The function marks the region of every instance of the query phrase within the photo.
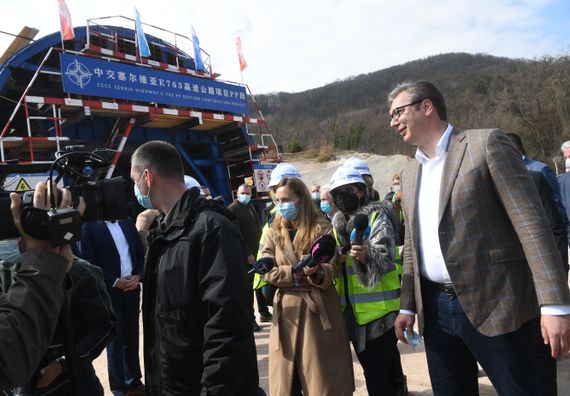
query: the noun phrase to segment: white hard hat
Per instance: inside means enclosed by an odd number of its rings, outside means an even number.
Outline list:
[[[343,165],[335,171],[331,178],[330,183],[330,189],[331,191],[339,187],[350,184],[355,183],[359,183],[366,184],[360,173],[357,169]]]
[[[196,179],[188,175],[184,175],[184,182],[187,190],[188,189],[195,187],[200,188],[200,185]]]
[[[356,169],[361,175],[368,175],[372,176],[371,172],[369,168],[369,167],[365,161],[356,157],[351,157],[342,165],[344,166]]]
[[[287,163],[280,163],[275,167],[271,173],[270,179],[268,187],[272,187],[278,185],[282,179],[289,178],[301,178],[301,174],[297,168],[291,164]]]

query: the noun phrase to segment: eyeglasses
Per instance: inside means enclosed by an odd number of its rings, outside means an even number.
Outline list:
[[[422,99],[423,100],[418,100],[408,104],[397,107],[394,110],[390,115],[390,119],[393,121],[397,121],[400,117],[405,111],[406,108],[410,106],[414,106],[419,104],[424,100]]]

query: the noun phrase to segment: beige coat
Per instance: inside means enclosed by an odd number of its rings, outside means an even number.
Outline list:
[[[263,255],[274,257],[276,266],[264,276],[264,280],[278,287],[273,303],[273,322],[269,342],[269,395],[274,396],[290,395],[294,369],[298,372],[304,395],[309,396],[338,396],[351,395],[354,390],[353,368],[347,333],[341,312],[337,293],[333,285],[336,268],[334,260],[322,265],[325,275],[321,285],[312,284],[309,277],[307,286],[295,286],[292,274],[292,267],[300,260],[293,248],[296,238],[292,242],[287,236],[283,250],[276,246],[274,231],[270,228],[263,249]],[[319,225],[323,235],[331,231],[330,224],[324,220]]]

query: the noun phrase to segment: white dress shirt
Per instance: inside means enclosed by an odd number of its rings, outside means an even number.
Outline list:
[[[111,222],[105,221],[107,227],[112,237],[120,257],[121,267],[121,277],[126,277],[132,275],[132,259],[131,257],[128,243],[120,226],[118,222]]]
[[[418,146],[415,157],[422,166],[421,179],[419,187],[418,202],[419,237],[420,247],[420,263],[419,270],[422,276],[434,282],[441,283],[451,283],[450,277],[446,267],[440,245],[438,228],[441,181],[445,162],[447,155],[447,148],[451,132],[453,128],[450,123],[437,143],[434,158],[429,159]]]

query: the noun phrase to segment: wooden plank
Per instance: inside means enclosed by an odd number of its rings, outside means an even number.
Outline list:
[[[14,54],[22,48],[30,43],[37,34],[38,34],[39,30],[35,28],[24,26],[18,35],[20,37],[15,37],[11,44],[5,51],[0,58],[0,64],[2,64]]]

